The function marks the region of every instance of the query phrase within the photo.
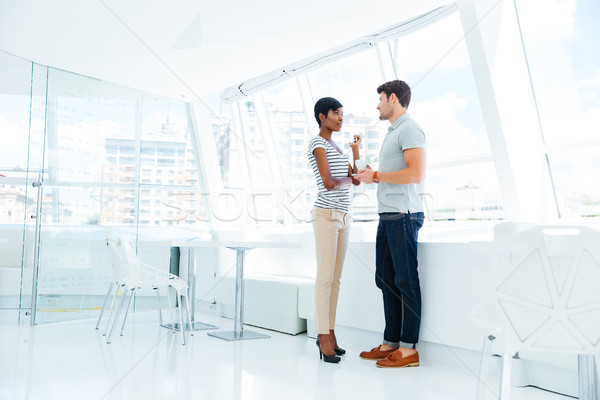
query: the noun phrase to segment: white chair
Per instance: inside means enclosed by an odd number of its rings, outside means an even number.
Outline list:
[[[107,336],[107,343],[111,343],[112,336],[121,312],[125,310],[120,333],[122,335],[130,307],[136,290],[146,288],[156,290],[159,301],[159,313],[160,322],[162,326],[162,315],[159,290],[163,288],[167,289],[171,287],[176,290],[179,306],[179,328],[182,338],[182,344],[186,344],[185,330],[189,328],[191,336],[193,334],[188,297],[187,297],[188,284],[177,276],[143,263],[138,258],[133,247],[127,238],[120,237],[118,243],[107,241],[110,258],[120,265],[119,273],[121,277],[120,287],[125,291],[113,319],[110,331]],[[177,328],[172,316],[172,330]],[[186,310],[186,319],[183,318],[183,310],[184,306]],[[172,313],[170,297],[168,295],[169,307]],[[130,294],[128,304],[124,306],[128,295]],[[110,314],[107,323],[110,324]]]
[[[122,253],[121,244],[120,240],[108,237],[105,239],[113,271],[113,275],[97,322],[96,329],[98,330],[109,299],[110,297],[112,299],[103,335],[106,336],[111,325],[110,322],[112,319],[115,308],[115,303],[119,293],[123,293],[123,297],[127,289],[128,283],[127,269],[125,263]],[[158,288],[156,291],[158,301],[160,322],[162,326],[162,313],[160,307],[160,294]]]
[[[121,245],[119,242],[111,238],[107,237],[105,241],[108,251],[113,273],[108,289],[96,326],[96,330],[99,330],[102,318],[106,309],[109,299],[112,299],[110,307],[105,330],[104,335],[107,333],[115,303],[116,298],[119,292],[126,284],[125,268],[123,268],[123,261],[118,249],[116,248]]]
[[[583,226],[517,224],[505,221],[495,227],[495,246],[497,261],[497,275],[494,286],[493,303],[488,305],[488,311],[495,309],[502,327],[496,327],[496,334],[500,330],[504,340],[504,349],[500,387],[500,399],[508,399],[510,395],[511,359],[513,354],[523,350],[579,354],[579,399],[597,399],[597,391],[594,354],[598,353],[600,341],[600,232]],[[480,376],[486,373],[486,363],[482,362]],[[482,388],[478,386],[477,399],[482,398]],[[490,334],[489,339],[493,340],[494,336]],[[484,347],[483,361],[486,356]]]

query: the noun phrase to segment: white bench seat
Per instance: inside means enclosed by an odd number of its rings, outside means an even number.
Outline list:
[[[307,330],[306,320],[298,315],[298,294],[299,286],[307,283],[308,279],[267,275],[251,275],[244,278],[243,323],[251,325],[274,330],[295,335]],[[233,319],[235,298],[235,279],[232,275],[222,279],[215,289],[215,301],[221,306],[221,315]]]

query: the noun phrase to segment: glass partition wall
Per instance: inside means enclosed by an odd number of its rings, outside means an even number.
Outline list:
[[[170,239],[198,236],[209,231],[209,220],[205,217],[206,204],[200,170],[192,144],[194,131],[189,127],[186,104],[68,72],[42,66],[0,53],[0,129],[3,144],[0,150],[0,200],[3,262],[1,266],[3,307],[19,307],[23,312],[20,317],[32,315],[34,324],[98,316],[112,273],[104,238],[126,235],[141,249],[142,260],[165,270],[170,268]],[[140,296],[135,305],[138,309],[143,306],[145,296]]]
[[[36,207],[39,189],[32,186],[33,182],[40,181],[43,170],[44,125],[47,70],[24,60],[0,52],[0,139],[2,144],[0,148],[0,250],[0,286],[3,294],[0,298],[0,308],[19,308],[24,296],[29,296],[30,303],[32,288],[32,267],[33,251],[24,252],[24,243],[30,243],[29,249],[33,250],[35,223]]]

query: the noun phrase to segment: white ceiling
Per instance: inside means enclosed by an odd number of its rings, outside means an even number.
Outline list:
[[[387,27],[450,2],[446,0],[303,0],[292,2],[269,0],[167,0],[0,0],[0,50],[45,65],[179,99],[190,100],[209,94]]]

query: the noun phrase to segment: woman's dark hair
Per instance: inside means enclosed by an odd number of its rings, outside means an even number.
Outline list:
[[[411,90],[409,86],[406,82],[399,80],[395,80],[384,83],[377,88],[377,94],[385,93],[388,98],[393,92],[398,99],[400,104],[405,108],[408,108],[411,98]]]
[[[315,117],[318,123],[319,127],[321,126],[321,122],[319,118],[319,114],[323,113],[326,117],[331,109],[334,111],[344,106],[338,101],[334,98],[330,97],[325,97],[320,99],[315,103],[314,110]]]

